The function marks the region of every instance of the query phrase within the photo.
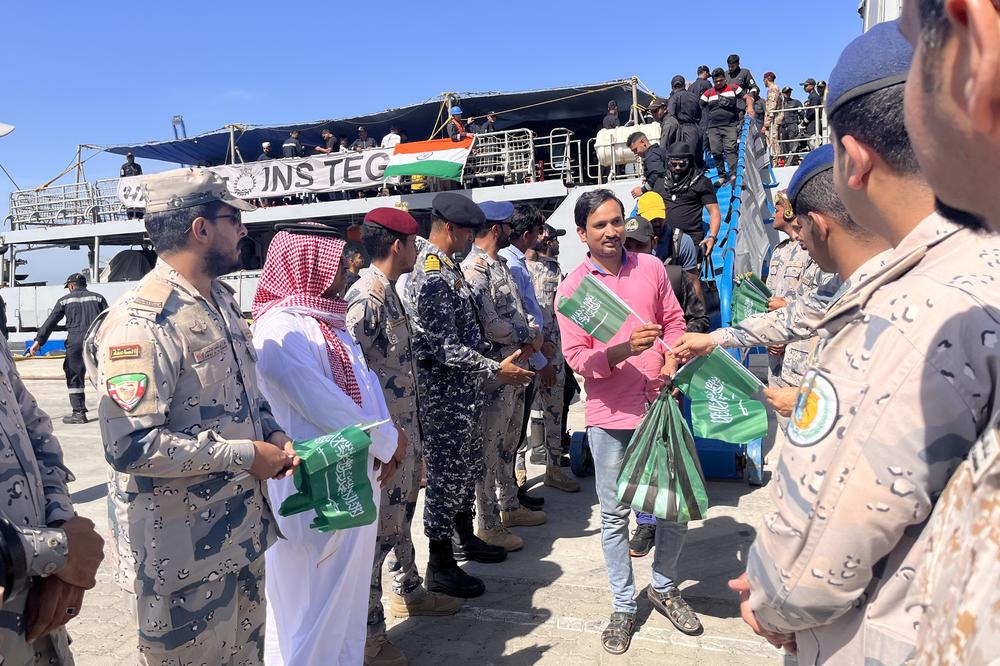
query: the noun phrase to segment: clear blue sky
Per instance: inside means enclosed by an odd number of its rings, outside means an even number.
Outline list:
[[[183,114],[189,136],[235,122],[259,124],[288,123],[372,112],[429,99],[444,91],[509,91],[598,82],[635,75],[656,92],[669,92],[669,79],[678,72],[691,79],[698,65],[725,66],[726,55],[735,51],[760,82],[764,71],[775,70],[779,85],[796,85],[807,77],[826,79],[842,47],[862,31],[856,0],[693,1],[665,0],[655,3],[536,1],[425,3],[401,2],[209,2],[191,2],[6,3],[0,53],[6,83],[0,121],[16,125],[16,131],[0,141],[0,160],[22,188],[39,186],[72,162],[78,143],[113,144],[172,138],[171,116]],[[32,279],[62,279],[67,267],[64,251],[34,253],[29,266]],[[85,164],[88,180],[116,176],[122,157],[102,153]],[[5,216],[12,184],[0,173],[1,211]],[[147,173],[171,166],[145,162]]]

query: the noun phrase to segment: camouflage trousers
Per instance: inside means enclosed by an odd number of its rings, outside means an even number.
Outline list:
[[[427,474],[425,491],[424,524],[425,535],[432,540],[449,540],[453,534],[455,516],[460,512],[473,510],[475,501],[475,484],[483,474],[482,429],[480,417],[483,407],[482,384],[473,383],[466,386],[439,387],[432,384],[420,406],[420,420]]]
[[[565,364],[560,357],[559,362],[555,364],[556,370],[555,384],[551,387],[544,387],[538,380],[531,410],[541,412],[543,417],[541,423],[541,437],[536,437],[534,431],[537,421],[533,418],[531,422],[532,432],[532,440],[543,443],[547,453],[549,465],[558,465],[562,454],[563,412],[565,397],[564,393],[565,375]]]
[[[147,596],[131,599],[136,606],[139,629],[139,663],[146,666],[251,666],[263,663],[266,610],[264,592],[264,556],[233,574],[225,575],[213,581],[202,582],[169,596]]]
[[[484,473],[482,479],[476,483],[476,502],[479,527],[485,530],[494,530],[500,528],[500,512],[518,508],[517,487],[514,475],[514,459],[521,432],[521,416],[524,410],[525,388],[502,384],[487,387],[487,401],[482,417]]]
[[[376,636],[386,633],[385,614],[382,602],[382,581],[383,565],[389,552],[394,552],[396,561],[393,572],[393,592],[407,599],[417,598],[423,594],[422,581],[417,569],[411,531],[411,526],[420,489],[422,450],[416,412],[396,419],[398,425],[402,426],[408,440],[406,456],[396,475],[382,491],[380,504],[378,534],[372,571],[367,624],[368,636]]]

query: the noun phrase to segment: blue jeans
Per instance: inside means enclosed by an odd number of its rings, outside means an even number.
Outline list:
[[[596,427],[588,427],[588,439],[595,466],[596,487],[601,511],[602,546],[612,594],[614,611],[633,613],[637,611],[634,578],[629,550],[628,526],[631,508],[617,501],[617,480],[622,466],[624,453],[632,434],[633,430],[607,430]],[[652,571],[652,586],[655,591],[663,593],[676,586],[677,564],[687,530],[687,525],[656,519],[657,526]]]

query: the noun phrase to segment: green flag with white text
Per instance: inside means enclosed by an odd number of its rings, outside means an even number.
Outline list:
[[[750,273],[733,279],[735,283],[731,296],[731,318],[732,324],[737,324],[753,314],[764,313],[768,311],[768,302],[771,295],[770,291],[756,275]]]
[[[622,327],[630,314],[629,308],[610,289],[588,274],[584,278],[570,297],[561,297],[557,307],[558,311],[575,323],[596,339],[607,344]]]
[[[285,499],[279,509],[280,515],[287,516],[311,510],[317,514],[309,527],[324,532],[345,529],[371,524],[376,519],[377,513],[368,472],[368,455],[371,439],[365,430],[370,426],[350,426],[339,431],[310,440],[293,443],[294,449],[301,459],[300,465],[294,469],[293,480],[298,493]]]
[[[693,430],[697,436],[735,443],[743,443],[766,436],[768,427],[766,406],[751,397],[763,384],[741,364],[721,349],[716,349],[709,355],[697,358],[683,366],[675,375],[673,384],[690,398]]]

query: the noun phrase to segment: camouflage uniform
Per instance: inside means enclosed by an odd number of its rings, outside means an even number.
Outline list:
[[[788,300],[792,299],[797,292],[805,267],[812,263],[808,254],[798,241],[788,238],[775,246],[772,252],[766,284],[774,296]],[[781,386],[780,378],[784,354],[776,356],[768,355],[769,369],[769,384]]]
[[[397,566],[393,575],[393,592],[407,599],[420,594],[422,580],[417,570],[411,531],[420,485],[423,450],[418,419],[418,391],[416,383],[416,370],[410,344],[411,334],[402,303],[388,277],[373,265],[363,271],[346,296],[348,302],[347,327],[356,343],[361,347],[369,367],[379,378],[389,411],[395,425],[403,430],[407,438],[406,456],[398,472],[382,490],[377,543],[372,573],[368,618],[368,635],[374,636],[386,633],[385,618],[382,602],[382,568],[387,554],[395,548],[397,555]]]
[[[768,81],[766,86],[767,88],[767,97],[765,103],[765,123],[767,127],[766,134],[767,144],[772,156],[777,155],[781,153],[779,141],[779,129],[782,118],[779,112],[783,105],[783,96],[778,86],[772,81]]]
[[[997,236],[976,235],[932,214],[912,231],[891,254],[885,266],[841,297],[818,326],[821,342],[802,385],[771,486],[776,511],[766,517],[747,558],[752,608],[761,624],[771,630],[796,633],[799,663],[902,663],[913,649],[919,615],[903,603],[923,555],[921,536],[934,502],[976,438],[983,434],[997,408],[995,388],[1000,365],[996,345],[1000,314],[1000,291],[997,284],[1000,250]]]
[[[37,579],[51,575],[65,564],[69,548],[65,534],[61,529],[46,527],[57,521],[67,521],[75,515],[69,496],[67,482],[75,479],[63,463],[61,447],[52,433],[51,421],[22,382],[7,347],[4,343],[0,348],[0,495],[3,499],[0,512],[18,531],[28,573]],[[25,607],[31,587],[31,583],[18,595],[5,599],[0,612],[0,660],[4,665],[19,666],[36,663],[73,664],[66,629],[62,627],[29,645],[25,639]],[[9,543],[7,547],[17,547],[17,543]]]
[[[500,511],[512,511],[518,507],[517,486],[514,476],[514,457],[521,431],[521,416],[524,410],[525,388],[490,380],[485,386],[485,406],[482,417],[484,476],[476,485],[477,513],[481,530],[495,530],[500,528]],[[493,258],[474,244],[461,267],[476,304],[486,339],[493,346],[487,356],[498,363],[534,338],[538,329],[529,325],[513,278],[502,257]]]
[[[911,600],[922,611],[916,649],[916,664],[987,664],[1000,653],[1000,593],[996,584],[1000,579],[1000,420],[994,419],[993,424],[973,447],[967,460],[961,464],[942,494],[927,527],[927,537],[923,563],[918,569]]]
[[[488,349],[477,315],[472,295],[458,265],[427,240],[420,249],[414,269],[406,280],[403,302],[410,317],[418,381],[422,391],[418,414],[423,440],[427,474],[424,521],[425,533],[430,540],[447,540],[452,537],[455,514],[473,509],[476,482],[483,474],[482,432],[480,420],[484,402],[484,387],[499,371],[499,363],[483,355]]]
[[[811,337],[787,345],[782,356],[780,374],[774,378],[773,385],[794,387],[800,385],[808,364],[809,357],[818,342],[817,338]],[[791,298],[801,302],[805,302],[813,297],[822,289],[824,293],[832,294],[840,287],[841,279],[835,274],[825,272],[811,259],[802,270],[802,276],[795,293]]]
[[[278,536],[264,484],[247,473],[254,459],[254,440],[263,440],[280,430],[258,390],[250,331],[229,286],[213,281],[211,304],[183,277],[162,260],[94,324],[86,346],[90,376],[96,377],[100,398],[99,415],[106,457],[110,465],[109,506],[116,579],[124,589],[136,595],[141,657],[148,663],[260,663],[263,650],[264,601],[263,554]]]
[[[543,315],[543,329],[546,342],[551,342],[555,347],[555,355],[550,361],[557,375],[553,387],[544,387],[539,380],[536,387],[533,409],[543,413],[544,444],[546,448],[550,465],[558,465],[562,454],[563,412],[565,376],[565,363],[562,351],[560,331],[555,316],[555,296],[562,277],[557,259],[537,254],[537,259],[526,262]]]

